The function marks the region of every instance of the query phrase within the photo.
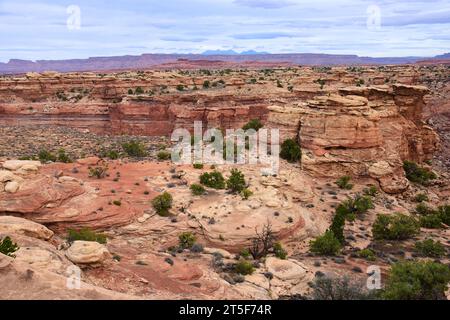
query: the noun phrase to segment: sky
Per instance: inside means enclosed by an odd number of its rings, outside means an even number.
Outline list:
[[[427,57],[450,52],[450,0],[248,0],[129,0],[125,1],[103,0],[73,0],[69,1],[29,0],[0,0],[0,62],[6,62],[11,59],[44,60],[82,58],[99,56],[136,55],[144,53],[201,53],[208,50],[233,50],[238,52],[251,50],[275,53],[305,53],[356,54],[361,56],[384,57],[417,56]]]

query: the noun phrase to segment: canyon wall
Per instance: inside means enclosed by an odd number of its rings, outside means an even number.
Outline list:
[[[317,176],[337,177],[346,174],[357,176],[369,176],[379,181],[383,189],[388,192],[399,192],[407,187],[402,168],[402,162],[407,159],[419,162],[431,159],[439,146],[437,134],[422,119],[425,102],[424,97],[430,91],[424,86],[411,85],[417,82],[417,72],[408,68],[386,72],[370,70],[356,75],[344,69],[322,72],[309,68],[300,73],[283,70],[256,76],[263,71],[252,70],[229,75],[221,74],[222,82],[217,82],[217,76],[197,74],[193,76],[172,72],[160,72],[109,74],[62,74],[51,72],[40,74],[32,73],[20,78],[5,77],[0,79],[0,126],[11,125],[43,125],[66,126],[87,130],[97,133],[154,136],[169,136],[175,128],[184,128],[192,130],[194,121],[202,121],[205,127],[239,128],[251,119],[257,118],[262,120],[266,127],[280,129],[282,140],[288,137],[298,139],[303,149],[302,167]],[[266,80],[275,73],[278,78],[274,79]],[[397,81],[390,83],[394,73]],[[142,93],[136,94],[138,88]]]
[[[356,176],[369,176],[379,181],[384,191],[395,193],[403,190],[409,185],[403,174],[402,165],[404,160],[411,160],[421,162],[432,159],[434,152],[439,148],[439,139],[436,133],[422,121],[421,116],[424,103],[423,97],[429,91],[425,86],[395,85],[375,87],[355,87],[339,89],[337,94],[319,96],[314,99],[299,103],[295,106],[270,106],[269,121],[271,127],[286,127],[285,134],[297,137],[304,150],[302,162],[304,168],[316,176],[339,177],[345,174]]]

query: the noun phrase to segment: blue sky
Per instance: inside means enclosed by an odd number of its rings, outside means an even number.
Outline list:
[[[33,60],[52,59],[86,58],[92,56],[103,56],[150,53],[200,53],[207,50],[233,50],[237,51],[252,50],[276,53],[309,53],[354,54],[377,57],[390,56],[430,56],[450,52],[450,0],[341,0],[191,0],[129,0],[125,1],[91,0],[54,1],[44,0],[0,0],[0,61],[5,62],[12,58]],[[80,8],[80,28],[72,30],[66,25],[69,15],[67,9],[71,4]]]

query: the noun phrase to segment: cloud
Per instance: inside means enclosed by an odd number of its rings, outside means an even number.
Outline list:
[[[285,0],[234,0],[234,3],[238,5],[243,6],[255,8],[273,9],[277,9],[295,5],[295,3],[291,1]]]
[[[166,37],[161,37],[160,39],[164,41],[179,42],[203,42],[207,40],[206,38],[195,38],[183,37],[170,36]]]
[[[7,61],[12,58],[35,60],[40,59],[64,59],[127,54],[186,52],[198,53],[209,50],[267,51],[272,53],[293,52],[352,54],[368,56],[429,56],[450,51],[450,0],[263,0],[191,0],[187,6],[185,0],[129,0],[125,2],[117,0],[78,0],[74,3],[81,8],[81,29],[70,31],[66,26],[68,15],[65,9],[70,2],[66,0],[0,0],[0,61]],[[367,8],[375,3],[381,9],[381,29],[373,31],[367,28],[368,15]]]
[[[268,32],[266,33],[254,33],[240,34],[232,35],[232,38],[237,39],[243,40],[256,39],[273,39],[280,38],[293,37],[293,34],[281,32]]]
[[[426,12],[421,12],[417,14],[398,15],[389,17],[383,19],[383,25],[392,26],[404,26],[422,24],[420,25],[441,24],[446,24],[450,23],[450,8],[449,10],[445,10]]]

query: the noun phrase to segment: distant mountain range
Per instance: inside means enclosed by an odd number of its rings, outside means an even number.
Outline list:
[[[246,51],[239,53],[232,50],[220,51],[210,50],[200,54],[144,54],[137,56],[128,55],[124,56],[100,57],[94,57],[86,59],[54,60],[41,60],[35,61],[12,59],[6,63],[0,63],[0,74],[16,74],[30,72],[54,71],[63,72],[86,71],[101,71],[124,70],[147,69],[159,67],[164,67],[164,65],[175,65],[180,59],[184,60],[201,61],[208,67],[208,61],[219,61],[236,65],[242,64],[244,65],[248,62],[258,62],[261,67],[265,63],[272,65],[279,63],[284,65],[289,64],[295,65],[322,66],[347,65],[377,65],[400,64],[411,64],[421,61],[431,62],[435,59],[440,60],[450,59],[450,53],[438,56],[434,58],[414,57],[387,57],[383,58],[361,57],[354,55],[306,54],[272,54],[264,52]]]
[[[450,59],[450,53],[446,53],[446,54],[439,55],[434,57],[433,59],[441,60],[442,59]]]
[[[241,52],[240,53],[233,50],[209,50],[204,52],[203,51],[202,55],[254,55],[267,54],[271,54],[268,52],[259,52],[252,50],[245,51]]]

